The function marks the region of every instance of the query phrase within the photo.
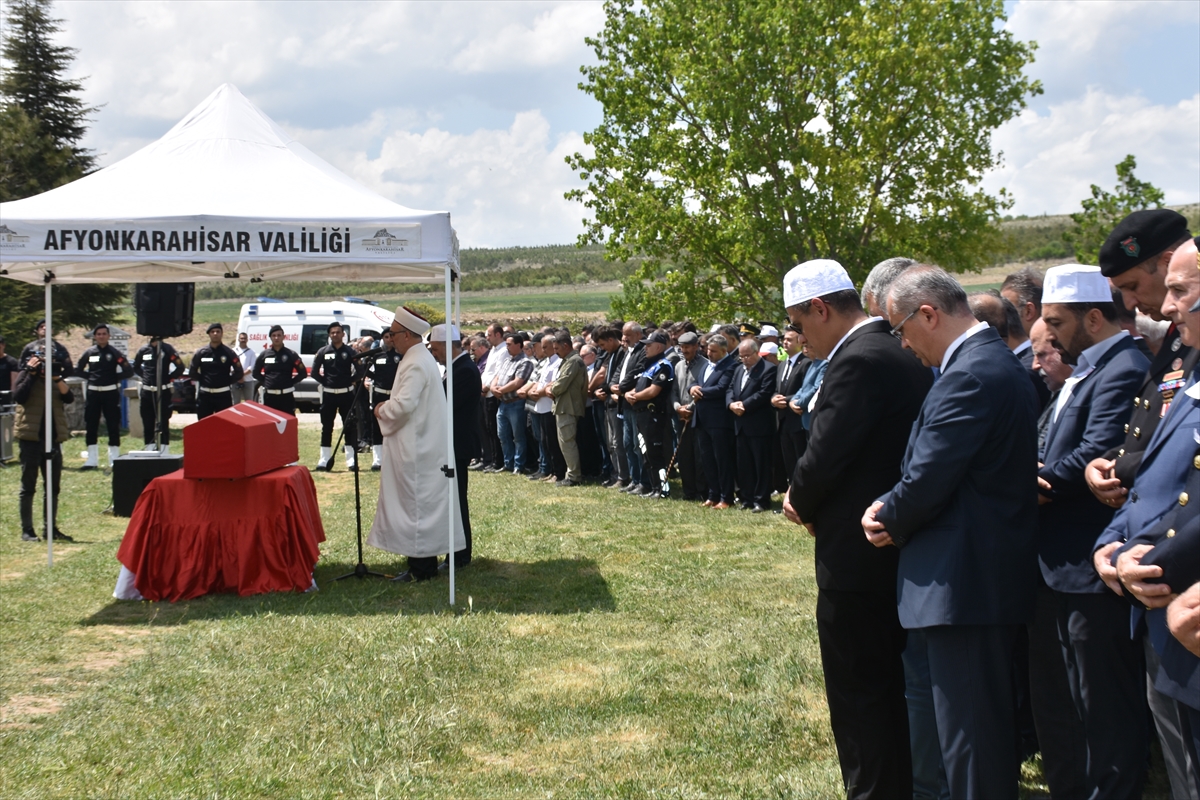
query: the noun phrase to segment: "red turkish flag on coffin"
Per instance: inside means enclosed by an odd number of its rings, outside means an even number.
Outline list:
[[[298,425],[296,417],[253,402],[243,402],[209,416],[184,428],[184,477],[190,479],[240,479],[264,473],[298,461]]]

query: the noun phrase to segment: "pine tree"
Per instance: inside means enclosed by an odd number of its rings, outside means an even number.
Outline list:
[[[50,16],[50,0],[17,0],[9,6],[2,52],[5,66],[0,81],[0,92],[6,104],[17,103],[29,117],[38,121],[41,134],[50,136],[59,148],[70,148],[73,152],[67,168],[82,175],[95,168],[95,154],[77,147],[86,132],[88,117],[98,109],[87,105],[77,96],[82,90],[82,82],[64,77],[77,54],[77,49],[53,44],[52,37],[61,31],[60,20]],[[43,186],[42,190],[52,188],[58,182]]]
[[[58,20],[50,16],[50,0],[11,0],[3,30],[3,70],[0,74],[0,201],[17,200],[41,193],[82,177],[96,167],[96,155],[77,146],[86,132],[89,115],[98,109],[85,104],[76,94],[82,90],[82,82],[65,78],[77,50],[53,44],[52,37],[61,30]],[[86,327],[112,318],[117,307],[129,303],[128,286],[101,284],[57,287],[55,291],[54,328]],[[0,282],[0,330],[14,347],[32,338],[32,323],[42,316],[43,288],[5,279]]]

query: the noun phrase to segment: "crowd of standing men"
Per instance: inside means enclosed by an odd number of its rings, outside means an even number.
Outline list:
[[[497,323],[471,338],[439,325],[428,344],[420,341],[430,325],[408,311],[374,350],[369,340],[346,345],[335,322],[312,370],[323,387],[321,467],[329,467],[333,421],[342,415],[350,468],[359,442],[350,400],[354,378],[367,373],[376,468],[380,458],[379,408],[387,404],[405,352],[422,345],[444,363],[446,334],[453,340],[455,457],[465,544],[455,564],[471,562],[466,465],[570,488],[589,480],[647,499],[666,499],[677,466],[683,497],[709,508],[780,512],[815,536],[818,632],[830,717],[847,795],[854,798],[1016,797],[1020,763],[1039,750],[1053,798],[1138,798],[1146,781],[1150,737],[1157,734],[1173,798],[1200,798],[1200,384],[1200,263],[1184,217],[1160,208],[1133,213],[1116,226],[1101,249],[1099,268],[1073,264],[1010,275],[1000,290],[971,294],[939,267],[895,257],[875,266],[859,292],[840,263],[822,259],[798,264],[784,279],[787,326],[718,325],[703,334],[691,323],[600,322],[574,336],[566,328],[524,332]],[[153,340],[126,362],[100,325],[75,369],[87,378],[88,464],[96,466],[99,419],[107,421],[112,460],[115,387],[127,373],[141,377],[148,442],[168,448],[167,428],[153,403],[185,369],[171,345]],[[35,539],[31,503],[38,469],[42,469],[45,362],[53,364],[54,471],[60,475],[71,362],[61,345],[37,339],[15,361],[0,350],[0,367],[16,374],[23,538]],[[217,324],[187,370],[199,385],[202,414],[225,408],[249,376],[263,386],[266,405],[294,413],[293,389],[308,371],[274,328],[271,346],[256,354],[226,348]],[[437,554],[410,554],[409,581],[436,575]]]

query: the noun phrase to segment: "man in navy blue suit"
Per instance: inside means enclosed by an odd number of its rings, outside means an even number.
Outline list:
[[[776,433],[776,415],[770,403],[775,390],[777,367],[759,356],[759,342],[751,337],[739,343],[738,356],[741,363],[735,371],[726,393],[726,405],[734,415],[734,431],[736,439],[738,480],[742,493],[742,506],[757,513],[769,510],[772,479],[772,438]]]
[[[1037,397],[1022,365],[993,328],[974,319],[962,287],[939,267],[924,266],[908,269],[890,287],[888,311],[895,335],[929,367],[940,367],[940,376],[925,399],[909,439],[900,482],[867,509],[862,521],[868,540],[877,547],[899,547],[897,590],[899,620],[909,633],[909,647],[923,647],[928,662],[940,748],[950,794],[954,798],[1016,798],[1018,777],[1013,689],[1013,650],[1034,609],[1037,580],[1036,428],[1039,408]]]
[[[1134,603],[1131,628],[1139,633],[1144,622],[1147,638],[1160,662],[1152,678],[1156,690],[1175,704],[1175,717],[1190,718],[1190,724],[1158,729],[1165,753],[1178,749],[1191,755],[1175,767],[1183,774],[1171,775],[1173,796],[1195,796],[1200,789],[1200,753],[1193,753],[1193,738],[1186,730],[1200,725],[1200,660],[1169,635],[1165,609],[1175,596],[1200,579],[1200,549],[1191,540],[1200,538],[1196,523],[1200,512],[1192,498],[1200,500],[1200,387],[1192,370],[1185,390],[1170,398],[1169,407],[1144,450],[1131,489],[1109,527],[1097,541],[1093,558],[1098,574],[1117,595],[1129,596]],[[1200,274],[1196,267],[1196,245],[1191,240],[1173,253],[1165,278],[1166,292],[1160,312],[1174,322],[1183,344],[1191,348],[1200,343],[1200,313],[1188,310],[1200,300]]]
[[[703,505],[721,510],[727,509],[734,504],[734,468],[736,457],[734,433],[734,415],[727,406],[726,393],[738,364],[736,356],[731,350],[731,343],[720,333],[709,336],[707,354],[710,363],[705,366],[700,383],[689,390],[696,404],[690,423],[694,430],[709,494]]]
[[[1056,399],[1039,462],[1039,563],[1045,586],[1039,590],[1037,613],[1030,627],[1030,680],[1034,714],[1047,782],[1054,797],[1139,797],[1145,772],[1148,731],[1144,657],[1141,645],[1130,637],[1128,606],[1106,588],[1093,567],[1092,553],[1096,540],[1112,520],[1113,510],[1094,498],[1084,478],[1088,463],[1123,441],[1133,402],[1149,365],[1127,332],[1120,328],[1108,283],[1097,268],[1066,264],[1046,272],[1043,297],[1043,318],[1053,345],[1075,369]]]

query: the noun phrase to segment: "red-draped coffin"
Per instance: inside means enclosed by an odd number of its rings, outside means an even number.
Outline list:
[[[152,480],[139,498],[116,558],[136,576],[134,584],[145,600],[185,600],[212,593],[233,592],[243,596],[273,591],[306,591],[312,584],[312,572],[319,558],[319,545],[325,538],[312,477],[305,467],[288,467],[243,480],[188,480],[181,470]]]
[[[184,428],[184,476],[190,479],[222,478],[239,479],[261,474],[298,461],[298,424],[295,417],[253,402],[234,405]]]

